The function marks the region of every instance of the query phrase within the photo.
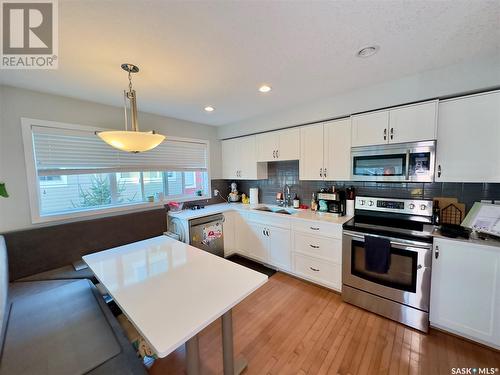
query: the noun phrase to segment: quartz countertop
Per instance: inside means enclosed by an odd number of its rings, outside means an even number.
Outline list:
[[[84,256],[83,259],[135,327],[148,342],[159,357],[164,357],[195,335],[240,302],[267,281],[267,276],[163,235],[145,240]]]
[[[256,210],[257,208],[265,206],[272,207],[277,207],[279,206],[265,204],[251,205],[239,203],[222,203],[220,204],[207,205],[204,209],[192,210],[188,209],[177,212],[169,212],[169,216],[187,220],[207,216],[214,214],[223,213],[232,210],[242,212],[250,212],[275,217],[288,218],[292,220],[300,219],[298,220],[321,221],[341,225],[350,220],[353,216],[346,216],[338,217],[331,213],[315,212],[308,209],[293,209],[297,211],[290,215],[279,214],[270,212]]]
[[[485,239],[475,238],[472,234],[470,239],[462,238],[459,237],[455,238],[447,237],[443,235],[442,235],[438,228],[434,230],[433,235],[434,238],[445,239],[445,240],[456,241],[464,242],[476,245],[480,245],[494,247],[498,248],[500,251],[500,241],[492,238]]]

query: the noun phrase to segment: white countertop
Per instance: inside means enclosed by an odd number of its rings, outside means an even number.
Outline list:
[[[456,237],[458,238],[453,238],[447,237],[442,235],[438,229],[436,229],[433,233],[433,237],[447,240],[451,241],[455,241],[466,242],[471,244],[478,245],[494,247],[500,250],[500,241],[492,238],[485,239],[477,238],[471,235],[471,238],[468,239],[464,238]]]
[[[342,225],[353,217],[349,216],[338,217],[330,213],[314,212],[308,209],[300,209],[295,213],[290,215],[286,215],[263,211],[256,210],[256,208],[264,206],[275,207],[278,206],[264,204],[252,205],[237,203],[222,203],[220,204],[207,205],[204,209],[192,210],[188,209],[177,212],[169,212],[169,216],[179,218],[183,220],[187,220],[225,212],[233,210],[243,212],[251,212],[276,217],[305,220],[320,221]]]
[[[164,357],[195,335],[241,301],[267,281],[267,276],[165,236],[160,236],[107,250],[84,256],[84,260],[92,270],[97,278],[112,296],[127,317],[148,342],[159,357]]]

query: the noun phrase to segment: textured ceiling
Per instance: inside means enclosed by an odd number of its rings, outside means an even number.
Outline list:
[[[120,62],[130,62],[139,65],[142,71],[134,79],[140,110],[212,125],[222,125],[281,110],[353,89],[482,56],[500,51],[500,1],[465,0],[437,1],[256,1],[182,1],[93,0],[77,1],[59,0],[59,69],[55,71],[0,71],[0,83],[122,106],[122,91],[127,85],[126,75],[120,68]],[[354,56],[359,47],[373,44],[380,45],[379,54],[363,60]],[[265,95],[258,93],[257,88],[262,82],[273,85],[273,92]],[[215,106],[216,112],[205,113],[202,108],[208,104]]]

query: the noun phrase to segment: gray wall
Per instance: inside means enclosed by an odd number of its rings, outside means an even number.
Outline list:
[[[287,127],[326,119],[346,116],[355,113],[417,101],[495,87],[500,87],[500,53],[492,57],[469,61],[439,69],[423,72],[419,74],[355,90],[328,98],[318,100],[314,102],[282,111],[219,127],[218,134],[221,139]]]
[[[121,129],[124,125],[123,108],[116,107],[54,95],[5,86],[0,86],[0,181],[6,181],[10,196],[8,199],[0,198],[0,232],[24,228],[32,227],[29,203],[24,153],[21,132],[21,117],[25,117],[101,127]],[[215,127],[160,116],[146,113],[139,113],[139,123],[142,130],[149,130],[153,129],[163,134],[174,136],[204,139],[210,140],[210,159],[212,174],[211,178],[216,179],[221,177],[221,150]]]

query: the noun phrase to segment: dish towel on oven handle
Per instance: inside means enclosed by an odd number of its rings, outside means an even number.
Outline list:
[[[389,239],[365,235],[365,267],[367,271],[369,271],[383,274],[387,273],[390,267],[391,259],[391,245]]]

